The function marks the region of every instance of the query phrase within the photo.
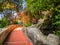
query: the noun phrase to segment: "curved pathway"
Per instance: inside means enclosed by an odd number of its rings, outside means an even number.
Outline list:
[[[22,30],[22,27],[17,27],[19,28],[15,28],[7,37],[3,44],[4,45],[33,45],[32,42],[30,42],[24,34]]]

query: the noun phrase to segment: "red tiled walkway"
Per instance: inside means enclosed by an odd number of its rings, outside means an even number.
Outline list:
[[[32,45],[32,42],[28,41],[21,28],[22,27],[17,27],[19,28],[14,29],[8,36],[4,43],[2,44],[5,45]]]

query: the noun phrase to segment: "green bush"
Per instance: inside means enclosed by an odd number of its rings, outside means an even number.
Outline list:
[[[0,28],[2,28],[9,25],[9,20],[5,18],[4,17],[1,21],[0,19]]]
[[[32,24],[32,23],[28,23],[28,24],[23,25],[26,27],[33,25]]]
[[[56,30],[55,32],[54,30],[54,34],[58,36],[60,36],[60,30]]]
[[[56,28],[55,30],[57,31],[54,31],[54,35],[55,34],[60,36],[60,27],[59,29],[60,25],[60,15],[56,15],[55,18],[54,23],[51,24]]]
[[[54,34],[59,35],[60,35],[60,27],[59,29],[60,25],[60,4],[59,4],[54,8],[53,12],[54,10],[52,18],[52,24],[54,28],[55,26],[55,29]]]

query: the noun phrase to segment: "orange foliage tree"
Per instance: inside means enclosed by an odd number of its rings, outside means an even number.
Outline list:
[[[18,13],[18,16],[20,16],[21,20],[24,26],[25,23],[26,24],[30,23],[30,15],[28,13],[27,15],[25,11],[21,11],[23,12]]]

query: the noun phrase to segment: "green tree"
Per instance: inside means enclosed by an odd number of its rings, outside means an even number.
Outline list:
[[[27,10],[32,13],[30,14],[36,17],[38,14],[39,16],[37,17],[41,16],[41,12],[46,11],[47,11],[47,10],[52,12],[52,14],[49,14],[52,16],[46,21],[50,20],[51,23],[53,27],[52,31],[53,29],[55,33],[55,34],[60,35],[60,31],[59,26],[60,28],[60,0],[26,0],[26,6],[27,6],[26,10]],[[47,25],[48,25],[48,24],[47,23]],[[55,32],[55,30],[56,30],[56,31]]]

